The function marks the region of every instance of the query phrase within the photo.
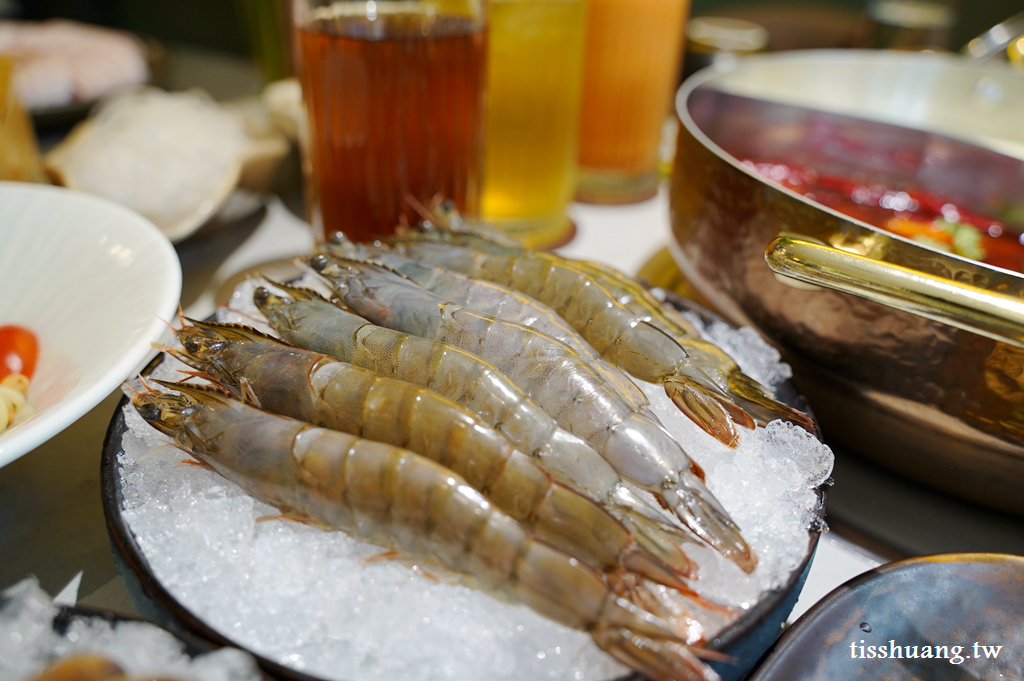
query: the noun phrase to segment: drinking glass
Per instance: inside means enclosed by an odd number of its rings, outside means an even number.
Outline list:
[[[690,0],[590,0],[584,64],[583,98],[580,131],[577,200],[596,203],[630,203],[650,198],[658,191],[658,150],[664,124],[670,112],[671,100],[681,60],[682,42]]]
[[[532,247],[549,246],[564,240],[573,227],[565,212],[575,190],[577,145],[581,94],[584,37],[586,22],[586,0],[491,0],[489,11],[488,86],[485,132],[482,214],[488,221]]]
[[[331,0],[294,0],[293,12],[300,76],[308,120],[305,143],[310,217],[318,236],[339,230],[355,241],[392,233],[398,223],[420,220],[413,207],[416,201],[426,204],[437,196],[450,197],[467,216],[479,214],[486,48],[486,0],[423,0],[419,1]]]
[[[292,29],[290,16],[292,0],[235,0],[236,11],[243,21],[254,58],[264,81],[268,83],[291,76],[294,70],[292,56],[291,33]]]

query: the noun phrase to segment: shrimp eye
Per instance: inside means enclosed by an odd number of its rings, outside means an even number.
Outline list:
[[[309,263],[317,272],[322,272],[332,263],[324,256],[319,254],[310,258]]]
[[[160,407],[156,404],[147,402],[137,406],[137,411],[144,420],[148,422],[154,422],[160,420],[162,415]]]
[[[266,287],[258,287],[254,292],[253,296],[256,304],[261,305],[265,304],[270,298],[272,294]],[[287,302],[289,301],[282,300],[282,302]]]

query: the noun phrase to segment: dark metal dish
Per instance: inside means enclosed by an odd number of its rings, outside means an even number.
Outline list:
[[[1024,608],[1024,557],[998,554],[967,554],[942,555],[909,559],[878,567],[844,583],[815,605],[781,636],[749,681],[799,681],[873,678],[897,681],[926,678],[937,679],[1002,678],[1011,678],[1020,671],[1019,618]],[[990,658],[973,644],[1003,646],[996,658]],[[932,658],[909,658],[902,655],[911,645],[919,655],[927,645]],[[886,658],[879,656],[878,647],[885,648]],[[901,656],[894,659],[891,655],[898,647]],[[943,655],[931,647],[944,647]],[[869,658],[868,645],[876,649]],[[953,646],[961,647],[954,655]]]

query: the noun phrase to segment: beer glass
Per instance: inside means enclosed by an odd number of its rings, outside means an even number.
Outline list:
[[[532,247],[548,246],[565,240],[573,227],[565,212],[574,192],[587,0],[491,0],[489,11],[488,105],[486,110],[482,213],[488,221]]]

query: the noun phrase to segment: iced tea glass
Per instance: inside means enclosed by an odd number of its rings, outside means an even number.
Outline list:
[[[685,24],[688,16],[689,0],[590,0],[584,69],[582,110],[580,128],[577,200],[596,203],[631,203],[650,198],[658,189],[658,150],[663,128],[668,115],[680,65]]]
[[[294,0],[293,13],[300,74],[308,122],[306,137],[307,194],[311,221],[318,236],[340,230],[360,242],[391,233],[400,222],[414,223],[421,219],[413,207],[417,201],[427,205],[436,195],[450,198],[467,215],[479,215],[486,52],[486,0]]]
[[[565,212],[575,189],[577,147],[587,0],[491,0],[489,9],[488,92],[486,113],[482,213],[488,221],[532,247],[548,246],[565,240],[573,227]]]

